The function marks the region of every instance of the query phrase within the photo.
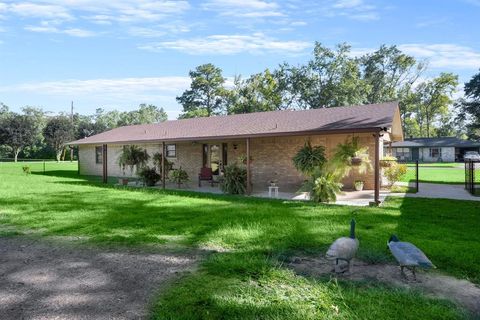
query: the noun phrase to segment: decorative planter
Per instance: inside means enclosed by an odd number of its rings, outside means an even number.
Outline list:
[[[356,191],[362,191],[364,186],[364,182],[362,181],[355,181],[354,186]]]
[[[359,157],[352,157],[351,160],[351,165],[354,166],[360,166],[362,162],[362,159]]]

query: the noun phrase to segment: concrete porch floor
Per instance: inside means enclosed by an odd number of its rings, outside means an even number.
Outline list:
[[[374,190],[364,190],[362,191],[343,191],[341,194],[337,195],[337,200],[335,204],[354,206],[367,206],[374,201]],[[203,183],[201,187],[195,184],[190,183],[183,185],[179,188],[176,184],[168,182],[165,188],[172,190],[181,190],[206,193],[221,194],[223,193],[218,185],[216,183],[213,187],[207,183]],[[298,193],[291,191],[281,191],[280,188],[277,199],[289,200],[308,201],[309,199],[309,195],[305,193]],[[267,187],[265,190],[253,190],[251,197],[270,198]],[[380,195],[380,201],[383,202],[388,195],[404,195],[402,194],[395,194],[385,190],[381,190]],[[157,185],[153,188],[160,188],[162,187]],[[273,193],[271,198],[274,198]]]

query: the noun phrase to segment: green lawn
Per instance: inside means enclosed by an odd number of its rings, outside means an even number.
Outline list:
[[[429,183],[459,184],[464,184],[465,180],[465,173],[463,169],[443,167],[419,167],[419,181]],[[407,182],[411,181],[415,181],[415,167],[408,166],[407,174],[403,177],[402,181]]]
[[[356,217],[360,242],[359,258],[373,262],[393,261],[386,249],[386,241],[392,233],[417,244],[442,271],[480,284],[480,242],[475,238],[480,228],[480,202],[402,198],[392,198],[381,208],[363,208],[227,196],[153,190],[138,190],[103,185],[76,175],[76,164],[60,164],[44,174],[22,175],[21,165],[0,163],[0,235],[11,236],[24,231],[35,232],[40,236],[81,236],[96,244],[117,246],[155,244],[180,250],[196,249],[207,253],[199,271],[172,283],[169,291],[159,296],[158,301],[152,308],[152,317],[158,319],[393,319],[463,319],[465,315],[451,304],[444,301],[430,299],[416,292],[397,289],[370,282],[350,283],[301,277],[282,265],[294,253],[320,255],[336,237],[348,234],[349,220]],[[19,230],[13,233],[10,228],[1,229],[1,225],[14,226]]]
[[[425,167],[444,168],[454,168],[463,167],[463,163],[449,162],[435,162],[433,163],[419,163],[419,167]],[[407,166],[412,167],[413,167],[417,164],[413,163],[408,163]]]

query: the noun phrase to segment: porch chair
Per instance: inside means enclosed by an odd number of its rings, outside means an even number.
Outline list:
[[[200,172],[199,175],[198,184],[200,188],[201,186],[201,181],[210,181],[212,187],[214,186],[213,173],[211,168],[206,167],[202,167]]]

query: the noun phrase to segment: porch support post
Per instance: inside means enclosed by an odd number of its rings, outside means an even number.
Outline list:
[[[162,142],[162,157],[161,161],[162,177],[162,189],[165,189],[166,184],[165,181],[166,174],[165,173],[165,161],[166,157],[165,150],[165,142]]]
[[[380,190],[380,151],[379,149],[380,145],[379,143],[380,135],[379,131],[374,134],[375,144],[375,149],[374,170],[374,202],[377,204],[381,203],[380,202],[380,194],[379,196]]]
[[[107,144],[103,144],[102,149],[102,151],[103,173],[102,177],[103,183],[107,183],[108,181],[108,167],[107,162],[108,164],[107,151]]]
[[[248,195],[252,194],[251,193],[251,177],[250,158],[250,138],[247,138],[246,141],[246,161],[247,179],[247,183],[246,190]]]

